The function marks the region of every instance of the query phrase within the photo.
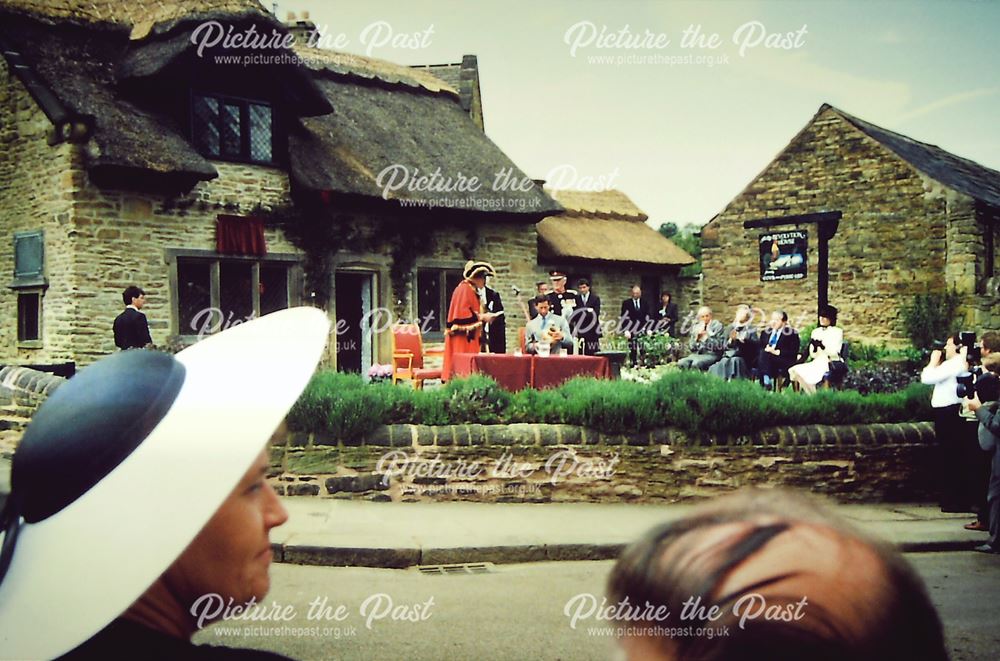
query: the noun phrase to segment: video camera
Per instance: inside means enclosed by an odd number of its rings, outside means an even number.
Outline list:
[[[981,346],[976,344],[976,332],[959,332],[959,345],[966,347],[966,359],[972,369],[962,373],[956,377],[957,382],[956,393],[958,397],[971,399],[978,395],[981,402],[1000,400],[1000,379],[995,375],[989,372],[985,372],[981,366]]]

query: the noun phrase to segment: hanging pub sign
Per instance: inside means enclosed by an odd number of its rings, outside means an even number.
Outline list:
[[[804,230],[795,230],[762,234],[759,240],[760,262],[760,278],[762,282],[804,279],[807,273],[807,261],[808,232]]]

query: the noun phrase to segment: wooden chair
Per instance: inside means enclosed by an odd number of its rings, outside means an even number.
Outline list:
[[[440,379],[442,375],[442,369],[430,369],[424,368],[424,355],[442,355],[442,351],[432,351],[424,352],[420,330],[416,324],[395,324],[392,328],[392,367],[392,381],[394,385],[401,380],[411,380],[417,390],[423,389],[423,382],[428,379]]]
[[[518,329],[518,334],[520,351],[522,354],[526,353],[526,334],[527,330],[525,326]]]

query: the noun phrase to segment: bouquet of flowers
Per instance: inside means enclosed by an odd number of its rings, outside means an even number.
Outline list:
[[[376,364],[378,363],[372,365],[368,371],[368,378],[371,383],[379,383],[387,381],[392,377],[393,368],[391,364]]]

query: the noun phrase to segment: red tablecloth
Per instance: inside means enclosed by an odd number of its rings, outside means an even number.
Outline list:
[[[558,356],[540,357],[534,356],[534,373],[532,387],[539,389],[555,387],[576,376],[590,376],[602,379],[609,379],[611,375],[609,362],[606,357],[588,356],[577,356]]]
[[[543,388],[555,387],[576,376],[590,376],[606,379],[611,378],[610,366],[607,357],[583,356],[559,356],[539,357],[531,355],[493,354],[455,354],[453,363],[455,377],[466,376],[473,373],[481,373],[492,377],[505,389],[511,391],[521,390],[526,387]]]

